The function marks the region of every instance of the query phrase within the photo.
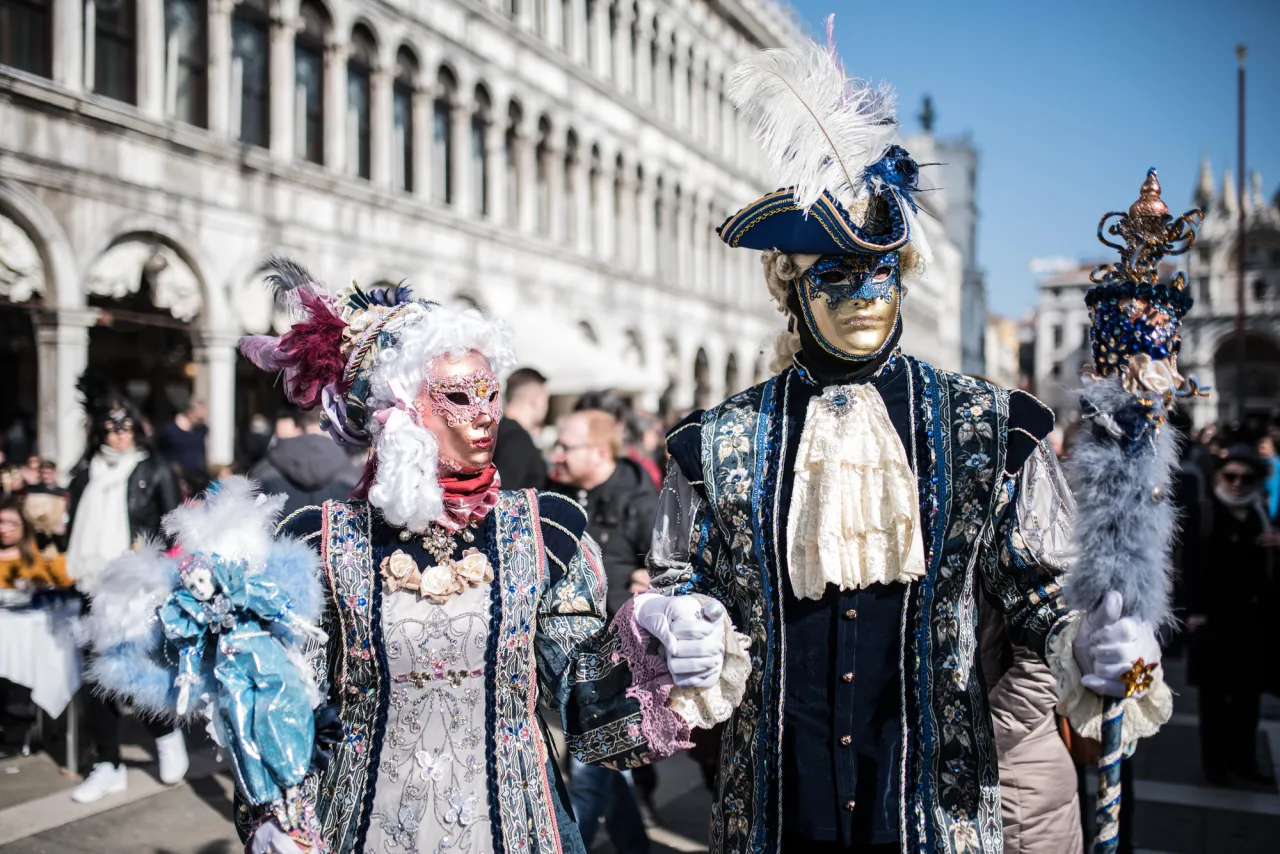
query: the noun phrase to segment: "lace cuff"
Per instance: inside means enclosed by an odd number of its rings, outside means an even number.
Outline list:
[[[718,684],[705,688],[675,688],[671,693],[669,704],[691,727],[707,729],[728,719],[744,697],[747,680],[751,671],[748,636],[737,631],[726,612],[722,622],[724,633],[724,661]],[[702,603],[708,603],[716,600],[701,594],[691,594]]]
[[[1081,614],[1077,612],[1068,618],[1067,624],[1050,637],[1046,656],[1048,665],[1055,679],[1058,698],[1057,711],[1068,718],[1074,730],[1083,737],[1100,741],[1103,698],[1089,690],[1082,683],[1082,674],[1074,658],[1073,647],[1080,625]],[[1137,740],[1154,735],[1171,716],[1173,704],[1172,691],[1164,681],[1162,668],[1156,668],[1153,685],[1140,697],[1127,698],[1124,702],[1122,740],[1127,753]]]
[[[254,837],[263,826],[274,822],[304,854],[326,854],[329,850],[319,826],[312,802],[296,786],[285,789],[282,797],[259,808],[245,843],[246,854],[254,852]]]
[[[689,738],[691,726],[681,715],[667,706],[674,687],[661,646],[636,622],[633,611],[638,597],[633,597],[620,608],[611,626],[619,638],[619,649],[613,654],[615,659],[625,659],[631,671],[632,683],[625,696],[638,700],[640,707],[642,732],[655,758],[665,758],[693,746]]]

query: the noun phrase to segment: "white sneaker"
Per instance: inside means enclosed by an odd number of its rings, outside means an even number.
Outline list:
[[[92,803],[107,795],[125,791],[127,787],[127,768],[122,764],[117,766],[107,762],[100,762],[95,764],[91,773],[72,793],[72,800],[78,803]]]
[[[159,778],[163,784],[172,785],[182,781],[189,767],[189,760],[183,732],[179,729],[155,739],[159,763]]]

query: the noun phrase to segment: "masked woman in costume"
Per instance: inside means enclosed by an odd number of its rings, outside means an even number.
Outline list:
[[[492,459],[501,399],[499,377],[515,364],[505,325],[480,313],[412,299],[407,288],[329,293],[296,264],[275,262],[274,286],[305,315],[285,336],[244,338],[240,348],[260,368],[282,371],[289,399],[302,408],[323,407],[324,427],[343,445],[373,448],[357,498],[297,510],[279,524],[280,541],[309,545],[325,600],[324,617],[301,649],[317,691],[315,712],[272,728],[225,711],[252,704],[223,683],[216,702],[237,774],[240,824],[254,853],[307,847],[336,852],[583,852],[536,707],[541,695],[561,712],[569,750],[582,761],[630,768],[687,747],[690,727],[726,717],[746,678],[745,640],[734,634],[720,606],[704,597],[640,597],[605,626],[605,584],[597,547],[585,534],[585,514],[571,499],[545,493],[500,490]],[[265,625],[308,614],[283,592],[263,605],[233,611],[233,617]],[[207,543],[191,547],[179,571],[188,583],[195,568],[210,567],[215,587],[228,559]],[[190,596],[210,602],[210,578],[201,574],[161,617],[199,611]],[[297,746],[273,750],[279,731],[308,733],[314,728],[315,760],[297,763]],[[192,668],[187,690],[190,707],[202,706],[199,668]],[[174,633],[186,637],[203,626],[179,622]],[[281,506],[267,501],[259,516]]]
[[[729,90],[737,106],[758,119],[758,136],[786,186],[729,217],[718,233],[729,246],[761,251],[765,283],[790,327],[779,339],[773,378],[677,425],[667,438],[671,455],[650,562],[655,587],[674,594],[701,593],[723,601],[736,625],[750,627],[752,668],[744,701],[725,726],[711,825],[711,852],[957,852],[1001,850],[999,781],[986,688],[976,660],[979,584],[1005,620],[1010,638],[1049,662],[1066,712],[1080,732],[1097,735],[1102,700],[1085,686],[1113,692],[1117,673],[1141,654],[1158,661],[1151,625],[1068,611],[1061,592],[1072,505],[1046,440],[1053,414],[1032,397],[932,367],[901,352],[903,276],[922,268],[926,254],[916,218],[917,164],[892,140],[898,130],[892,91],[847,78],[832,48],[811,44],[757,54],[734,69]],[[1170,692],[1158,678],[1124,715],[1131,738],[1151,734],[1171,711]]]

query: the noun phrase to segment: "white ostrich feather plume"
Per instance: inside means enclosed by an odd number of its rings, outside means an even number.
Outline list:
[[[787,48],[764,50],[737,64],[731,72],[727,90],[734,105],[756,121],[755,136],[787,186],[793,186],[797,206],[808,211],[826,189],[848,208],[866,193],[863,172],[883,155],[898,131],[895,91],[887,84],[874,85],[859,79],[849,79],[832,51],[812,42]]]

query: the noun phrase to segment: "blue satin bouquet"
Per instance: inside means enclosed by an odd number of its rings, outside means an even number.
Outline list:
[[[313,710],[320,698],[303,654],[308,643],[323,644],[327,639],[318,626],[324,608],[317,555],[300,542],[272,537],[284,498],[259,496],[248,479],[226,478],[201,501],[186,504],[165,517],[164,530],[177,544],[168,555],[155,543],[125,555],[105,567],[86,622],[94,653],[88,674],[105,692],[127,699],[139,711],[168,719],[207,718],[216,741],[227,750],[241,794],[254,806],[278,801],[303,780],[309,768],[315,734]]]

